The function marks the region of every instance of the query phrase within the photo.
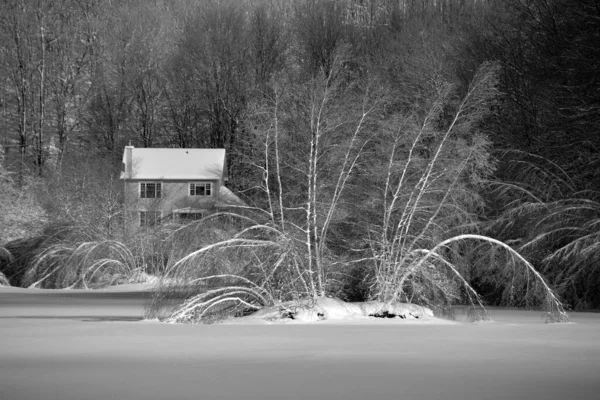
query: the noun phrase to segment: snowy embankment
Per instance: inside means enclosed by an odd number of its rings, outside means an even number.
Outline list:
[[[321,298],[314,301],[288,302],[273,306],[265,307],[246,317],[229,319],[224,322],[232,324],[239,323],[281,323],[298,322],[302,323],[327,322],[366,322],[375,319],[397,319],[407,321],[442,323],[447,322],[434,317],[433,312],[428,308],[412,304],[401,303],[390,305],[375,301],[356,303],[349,303],[333,298]]]
[[[0,287],[0,398],[57,400],[114,399],[395,399],[597,399],[600,388],[597,372],[600,367],[600,314],[573,313],[571,324],[545,324],[539,312],[491,309],[490,313],[495,322],[471,324],[421,320],[369,318],[308,323],[230,325],[226,324],[202,325],[168,324],[141,320],[148,292],[139,291],[140,287],[122,287],[98,291],[35,291]]]
[[[143,309],[144,305],[151,295],[151,285],[145,284],[126,284],[96,290],[74,289],[31,289],[14,287],[0,286],[0,318],[40,318],[44,319],[53,318],[100,318],[104,317],[113,319],[124,318],[131,320],[141,320],[143,316]]]

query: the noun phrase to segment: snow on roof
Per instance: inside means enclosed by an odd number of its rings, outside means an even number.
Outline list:
[[[224,178],[225,160],[225,149],[203,149],[181,148],[135,148],[127,146],[125,150],[123,161],[128,172],[127,157],[127,151],[131,149],[131,175],[127,178],[134,179],[204,179],[219,180]]]
[[[217,208],[226,208],[232,206],[242,206],[240,207],[246,206],[246,203],[235,194],[231,190],[224,186],[221,186],[219,192],[219,202],[214,206]]]

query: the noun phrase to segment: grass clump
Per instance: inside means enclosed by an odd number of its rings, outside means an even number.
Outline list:
[[[2,246],[0,246],[0,285],[6,286],[10,286],[10,281],[6,276],[3,271],[14,261],[14,258],[9,250]]]
[[[242,277],[233,275],[218,275],[198,279],[202,281],[208,281],[218,279],[228,278],[235,281],[240,281],[242,285],[237,286],[231,285],[209,290],[198,294],[188,299],[175,310],[166,320],[168,322],[195,322],[200,321],[209,322],[220,319],[227,315],[239,316],[266,306],[273,305],[274,301],[270,294],[265,289]]]
[[[514,244],[515,248],[536,264],[561,297],[574,309],[600,308],[600,297],[597,288],[600,284],[600,271],[597,267],[600,257],[600,195],[597,190],[581,189],[581,185],[558,165],[542,157],[527,153],[511,151],[504,154],[506,161],[506,174],[514,177],[514,183],[498,182],[494,194],[494,202],[505,205],[498,210],[498,214],[489,230],[500,238]]]
[[[268,224],[260,224],[249,217],[228,213],[210,215],[201,220],[183,226],[175,232],[173,238],[181,234],[187,237],[196,230],[206,231],[206,226],[215,226],[215,221],[224,220],[230,225],[237,225],[238,231],[221,229],[219,233],[212,236],[213,242],[209,244],[204,243],[198,249],[198,243],[194,243],[196,248],[177,260],[172,261],[159,280],[154,298],[147,311],[148,318],[164,317],[165,311],[168,316],[166,320],[172,322],[210,322],[228,315],[242,315],[250,311],[279,302],[300,297],[309,291],[306,274],[302,265],[305,256],[293,238]],[[223,222],[216,225],[224,226]],[[178,299],[184,300],[181,304]],[[179,251],[184,250],[178,246]]]
[[[62,224],[48,226],[41,235],[33,238],[17,240],[4,245],[12,255],[12,259],[5,266],[5,271],[14,285],[25,287],[54,288],[92,288],[105,286],[126,281],[132,278],[136,272],[135,259],[129,249],[123,243],[113,240],[105,240],[89,234],[89,230],[81,227]]]
[[[6,277],[1,271],[0,273],[0,286],[11,286],[9,281]]]

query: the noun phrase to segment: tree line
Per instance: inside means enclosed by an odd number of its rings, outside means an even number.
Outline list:
[[[336,262],[351,265],[357,284],[387,279],[398,264],[409,263],[418,249],[431,248],[450,237],[476,233],[504,241],[527,257],[574,307],[598,307],[600,297],[595,285],[600,279],[597,269],[600,207],[596,187],[599,177],[598,93],[597,70],[599,52],[600,12],[595,1],[535,0],[335,0],[185,1],[89,0],[83,1],[7,0],[0,7],[0,95],[2,118],[2,174],[7,199],[26,194],[32,213],[4,206],[4,241],[22,236],[24,225],[35,235],[47,223],[66,221],[93,226],[105,237],[119,235],[120,186],[117,179],[123,147],[129,143],[139,147],[219,147],[227,150],[231,184],[251,204],[268,211],[270,222],[288,237],[290,227],[305,223],[303,234],[314,277]],[[461,275],[492,302],[511,301],[528,288],[521,283],[508,285],[502,275],[514,259],[479,246],[458,241],[444,248],[445,257],[460,268]],[[376,287],[390,297],[407,276],[393,271],[396,280]],[[447,285],[431,274],[418,279]],[[415,297],[429,291],[412,286]]]

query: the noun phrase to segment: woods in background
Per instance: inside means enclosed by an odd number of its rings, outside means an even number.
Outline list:
[[[597,185],[600,180],[600,73],[600,9],[594,0],[257,0],[177,0],[5,0],[0,6],[0,187],[0,243],[41,233],[46,224],[69,223],[86,226],[102,239],[120,239],[121,188],[118,179],[123,146],[226,148],[228,156],[229,185],[253,205],[269,211],[271,221],[285,232],[285,222],[298,225],[310,214],[307,256],[316,263],[346,263],[357,283],[377,281],[379,272],[408,257],[413,249],[433,246],[457,234],[481,233],[503,241],[524,254],[573,307],[599,307],[600,207]],[[514,301],[516,292],[529,290],[519,282],[497,278],[513,260],[476,245],[457,243],[448,246],[447,255],[466,278],[491,303]],[[345,289],[348,296],[374,296],[373,289],[358,284]],[[484,72],[486,86],[474,101],[469,95]],[[366,258],[378,265],[376,269],[364,267]]]

